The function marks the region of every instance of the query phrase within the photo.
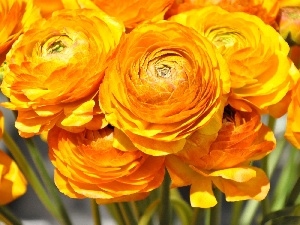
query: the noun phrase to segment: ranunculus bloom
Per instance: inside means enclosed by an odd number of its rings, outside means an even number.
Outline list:
[[[124,22],[126,28],[134,28],[139,24],[146,21],[152,21],[159,20],[163,19],[165,13],[171,6],[174,0],[125,0],[127,1],[113,0],[108,1],[106,0],[89,0],[96,6],[108,14]],[[81,3],[81,7],[91,7],[91,4],[88,4],[88,1],[85,1],[85,3]]]
[[[280,12],[278,18],[279,28],[279,32],[283,38],[287,40],[289,43],[293,44],[300,45],[300,28],[299,30],[300,24],[300,7],[284,7],[280,9]]]
[[[292,91],[292,100],[289,106],[288,110],[287,119],[287,123],[285,135],[286,139],[297,148],[300,149],[300,125],[299,127],[300,121],[300,117],[299,119],[300,111],[300,82],[298,82],[296,86]]]
[[[217,202],[212,190],[213,184],[224,193],[227,201],[234,201],[250,199],[261,200],[265,197],[269,189],[269,181],[264,172],[260,169],[255,167],[249,166],[249,162],[260,159],[269,153],[275,146],[275,138],[273,132],[266,126],[260,122],[260,115],[254,110],[251,112],[244,112],[236,111],[229,105],[225,107],[223,118],[223,125],[218,134],[215,140],[211,139],[210,145],[203,145],[202,140],[208,137],[196,132],[188,138],[183,150],[175,155],[170,155],[166,156],[166,165],[171,177],[173,187],[191,185],[191,190],[190,197],[192,206],[206,208],[214,206]]]
[[[100,86],[100,106],[106,115],[108,122],[125,133],[137,148],[150,155],[164,155],[181,150],[187,137],[196,130],[209,128],[203,132],[218,133],[218,126],[207,126],[210,122],[221,123],[223,107],[230,86],[228,69],[224,60],[214,47],[206,38],[199,35],[193,30],[176,23],[163,21],[155,24],[144,24],[138,27],[123,38]],[[126,141],[120,134],[114,137],[121,143]]]
[[[231,82],[232,94],[229,99],[230,104],[236,108],[242,110],[251,110],[248,105],[251,103],[263,113],[270,113],[277,117],[282,115],[287,111],[283,109],[276,111],[272,108],[269,112],[269,107],[275,105],[281,101],[292,88],[299,77],[299,72],[288,57],[289,46],[272,26],[267,25],[258,17],[241,12],[228,12],[217,6],[212,6],[199,9],[188,11],[174,16],[169,20],[178,22],[189,27],[193,28],[206,37],[216,46],[226,60],[228,64],[231,74]]]
[[[96,116],[97,129],[107,125],[96,101],[98,90],[109,58],[117,45],[124,30],[124,26],[101,11],[83,9],[81,10],[72,10],[58,11],[48,20],[43,19],[32,25],[29,30],[20,37],[8,54],[7,60],[9,71],[5,76],[1,87],[4,94],[9,98],[11,102],[2,104],[7,108],[18,111],[16,125],[21,136],[28,137],[48,130],[56,124],[67,129],[71,129],[84,126],[92,121]]]
[[[26,192],[27,188],[27,183],[22,173],[19,169],[17,165],[5,152],[0,149],[0,201],[0,205],[4,205],[9,203],[22,195]]]
[[[5,56],[12,44],[25,29],[32,23],[37,20],[40,16],[38,11],[34,8],[31,0],[1,0],[0,3],[0,66],[5,59]]]
[[[61,192],[72,198],[91,198],[96,199],[98,203],[104,203],[135,200],[143,198],[147,196],[149,192],[158,187],[159,187],[164,177],[164,157],[155,157],[147,155],[137,149],[132,145],[127,147],[127,151],[122,151],[113,147],[113,137],[114,133],[113,128],[107,127],[96,131],[86,130],[80,133],[71,133],[59,128],[55,127],[48,133],[49,153],[50,158],[55,168],[54,179],[57,186]]]
[[[179,3],[174,3],[173,8],[173,15],[182,12],[187,11],[192,9],[205,7],[213,5],[219,6],[226,10],[230,12],[244,12],[248,14],[254,15],[261,18],[264,22],[271,25],[275,25],[274,22],[279,10],[279,5],[277,0],[246,0],[248,1],[242,0],[184,0],[180,1],[176,1]],[[169,15],[172,15],[172,11],[171,13],[168,12]]]

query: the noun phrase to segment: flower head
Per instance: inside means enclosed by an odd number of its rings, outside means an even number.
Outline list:
[[[146,21],[154,21],[163,19],[165,12],[169,9],[173,2],[173,0],[162,0],[158,1],[148,0],[126,0],[128,1],[112,0],[108,1],[104,0],[91,0],[92,3],[108,14],[122,21],[126,28],[133,28],[137,26],[137,25]],[[81,6],[91,7],[91,4],[86,3]]]
[[[216,137],[210,138],[212,144],[208,145],[202,145],[201,140],[208,137],[196,132],[189,137],[182,151],[174,155],[170,155],[166,157],[166,166],[171,176],[173,186],[180,186],[191,185],[191,193],[190,197],[192,206],[201,207],[205,208],[214,206],[217,202],[212,191],[214,185],[223,192],[226,196],[227,201],[234,201],[250,199],[261,200],[265,197],[269,189],[269,183],[268,179],[262,170],[248,164],[253,160],[259,160],[269,153],[275,146],[275,138],[273,132],[266,126],[261,123],[259,114],[254,109],[251,113],[238,111],[228,105],[225,108],[223,116],[223,125]]]
[[[113,140],[114,132],[113,128],[108,127],[95,131],[88,130],[78,133],[71,133],[59,128],[54,128],[48,133],[49,155],[51,160],[55,168],[55,182],[60,191],[70,197],[75,198],[91,198],[96,199],[98,203],[103,203],[123,201],[136,200],[146,197],[150,191],[158,187],[162,182],[164,175],[164,157],[157,157],[149,156],[136,149],[133,145],[127,147],[127,151],[122,151],[113,147]]]
[[[35,21],[39,19],[40,17],[38,10],[34,7],[31,0],[27,1],[23,0],[2,0],[0,3],[0,66],[5,59],[5,56],[12,44],[27,27]]]
[[[216,46],[229,65],[231,76],[231,84],[232,94],[229,99],[230,104],[234,107],[241,110],[251,110],[250,104],[254,105],[262,113],[270,113],[277,117],[282,116],[286,111],[286,109],[275,108],[279,111],[269,109],[281,101],[292,88],[299,77],[299,72],[288,57],[289,46],[275,29],[265,23],[258,17],[241,12],[228,12],[217,6],[212,6],[199,9],[188,11],[174,16],[169,20],[178,22],[189,27],[193,28],[206,37]]]
[[[210,42],[205,38],[197,34],[193,30],[176,23],[163,21],[155,24],[144,24],[136,28],[122,39],[113,59],[100,86],[100,105],[104,112],[108,122],[125,133],[137,148],[150,155],[163,155],[176,152],[182,149],[186,137],[196,130],[203,129],[211,121],[215,121],[220,124],[222,115],[223,107],[230,86],[228,69],[223,59]],[[216,133],[219,126],[215,126],[209,130]],[[123,138],[116,135],[115,139],[122,142]]]
[[[4,205],[9,203],[17,198],[21,196],[26,192],[27,188],[27,182],[24,177],[22,173],[19,169],[17,165],[4,151],[0,149],[0,197],[1,195],[0,201],[0,205]]]
[[[96,118],[96,130],[107,124],[99,108],[94,99],[97,95],[99,86],[107,66],[107,62],[119,41],[124,30],[124,26],[101,11],[82,9],[80,10],[68,10],[55,12],[49,20],[39,20],[28,29],[17,41],[7,56],[9,71],[5,75],[1,88],[3,93],[9,98],[11,102],[2,104],[7,108],[18,111],[18,117],[16,121],[16,125],[22,137],[28,137],[48,130],[56,124],[67,129],[85,126]]]

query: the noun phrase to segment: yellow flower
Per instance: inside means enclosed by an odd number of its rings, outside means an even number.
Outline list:
[[[241,12],[228,12],[216,6],[212,6],[185,12],[170,18],[171,21],[175,21],[187,26],[193,28],[206,37],[216,46],[226,60],[228,64],[231,74],[231,82],[232,94],[229,99],[230,104],[234,107],[241,110],[250,110],[249,103],[260,109],[261,113],[270,113],[274,116],[279,117],[287,111],[283,109],[279,111],[274,110],[274,106],[281,101],[292,88],[299,77],[299,72],[288,57],[289,46],[278,33],[271,26],[267,25],[261,20],[258,17]],[[272,111],[268,108],[272,106]]]
[[[205,7],[214,5],[222,8],[230,12],[244,12],[248,14],[254,15],[261,18],[264,22],[271,25],[275,25],[275,20],[279,10],[279,2],[276,0],[183,0],[181,1],[179,0],[178,3],[173,5],[173,14],[171,13],[170,15],[174,15],[179,13],[193,9]]]
[[[164,177],[164,157],[155,157],[147,155],[138,150],[132,145],[127,147],[127,151],[122,151],[113,147],[113,139],[114,133],[113,129],[108,127],[95,131],[88,130],[78,133],[71,133],[59,128],[54,127],[48,134],[49,152],[50,159],[55,168],[54,179],[57,186],[61,192],[72,198],[91,198],[96,199],[98,203],[104,203],[137,200],[144,198],[154,189],[160,185]]]
[[[173,187],[191,185],[191,191],[190,196],[192,206],[206,208],[214,206],[217,202],[212,190],[213,185],[222,191],[226,196],[226,201],[236,201],[250,199],[261,200],[267,195],[269,188],[269,182],[267,177],[261,169],[249,165],[249,162],[262,158],[275,148],[275,138],[273,132],[266,126],[261,123],[259,114],[253,109],[251,113],[236,111],[229,105],[225,107],[223,118],[223,125],[216,137],[199,134],[197,131],[188,138],[183,150],[175,155],[168,155],[166,158],[166,165],[171,177]],[[202,143],[204,139],[210,139],[210,144],[206,145]]]
[[[18,117],[15,124],[21,136],[28,137],[47,131],[56,124],[66,129],[82,131],[78,128],[94,126],[97,130],[107,124],[98,105],[97,96],[99,85],[103,77],[105,68],[112,53],[115,49],[124,30],[124,26],[101,11],[83,9],[81,10],[73,10],[57,11],[49,20],[42,19],[33,24],[17,41],[7,56],[7,61],[9,69],[8,73],[4,75],[4,79],[1,87],[3,94],[9,98],[10,102],[2,104],[7,108],[18,111]]]
[[[26,192],[27,188],[27,183],[23,175],[19,169],[16,163],[6,154],[0,149],[0,197],[1,195],[0,201],[0,205],[4,205],[9,203],[22,195]]]
[[[128,0],[124,1],[120,0],[109,0],[111,1],[103,0],[78,0],[80,7],[98,7],[109,15],[110,15],[120,20],[125,24],[126,28],[133,28],[137,26],[137,25],[146,21],[154,21],[163,19],[165,13],[172,4],[174,0],[161,0],[157,1],[149,0]]]
[[[122,39],[113,59],[100,86],[100,106],[104,112],[109,123],[126,134],[136,147],[147,154],[154,155],[164,155],[180,151],[185,143],[185,139],[193,132],[200,129],[209,129],[203,132],[218,133],[218,126],[208,126],[209,123],[221,124],[223,106],[230,86],[228,69],[226,63],[210,42],[205,38],[200,36],[192,30],[177,23],[163,21],[155,24],[144,24],[136,28]],[[116,142],[125,143],[124,135],[115,135]]]
[[[19,36],[29,25],[40,18],[38,10],[34,8],[31,0],[27,1],[23,0],[1,0],[0,3],[0,66],[5,59],[5,56],[12,44]]]
[[[300,82],[298,82],[296,86],[292,91],[292,100],[289,106],[288,110],[287,119],[287,123],[285,135],[286,139],[298,149],[300,149],[300,129],[299,125],[300,121],[299,114],[300,116]]]

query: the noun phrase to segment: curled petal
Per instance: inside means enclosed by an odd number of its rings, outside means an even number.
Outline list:
[[[60,191],[70,197],[75,198],[90,198],[97,199],[98,202],[115,202],[134,198],[138,199],[147,196],[150,191],[160,186],[164,176],[164,157],[154,157],[146,155],[135,148],[122,151],[113,147],[113,129],[108,127],[95,131],[87,130],[77,133],[72,133],[55,126],[48,134],[49,152],[49,156],[55,168],[55,182]]]
[[[16,163],[6,154],[1,150],[0,151],[0,197],[1,195],[0,201],[0,205],[4,205],[9,203],[17,198],[21,196],[26,192],[27,188],[27,182],[24,177],[22,173],[19,169]]]
[[[266,196],[270,188],[270,185],[268,177],[266,175],[263,170],[262,170],[258,168],[252,167],[250,168],[256,171],[256,176],[249,180],[245,182],[239,182],[231,180],[223,179],[218,179],[214,180],[214,184],[226,195],[226,200],[229,201],[238,201],[251,199],[256,200],[263,200]]]
[[[210,123],[221,124],[223,106],[226,101],[230,86],[228,70],[226,63],[210,42],[191,29],[172,22],[163,21],[155,24],[144,24],[136,28],[122,39],[115,56],[107,70],[103,81],[100,86],[100,107],[104,112],[108,122],[125,133],[137,148],[150,155],[164,155],[180,151],[185,143],[185,139],[197,130],[207,129],[205,132],[216,133],[220,126],[210,126],[210,131],[208,128]],[[187,43],[182,45],[183,40]]]
[[[69,129],[78,130],[90,127],[90,122],[99,115],[99,106],[94,99],[98,97],[98,89],[109,60],[119,41],[125,29],[123,25],[103,12],[98,10],[79,9],[77,10],[61,10],[54,13],[48,20],[42,19],[31,25],[13,47],[7,57],[8,71],[5,75],[1,87],[2,93],[9,98],[10,102],[2,105],[18,112],[16,124],[20,134],[25,138],[49,130],[55,125]],[[99,125],[98,130],[102,127],[99,118],[94,119]]]

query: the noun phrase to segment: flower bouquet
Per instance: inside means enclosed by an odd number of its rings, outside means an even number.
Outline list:
[[[1,91],[3,95],[2,110],[15,116],[14,125],[8,124],[4,127],[4,117],[1,113],[1,135],[5,148],[0,151],[0,221],[6,224],[22,224],[7,204],[26,192],[27,183],[31,186],[45,208],[59,224],[77,224],[71,218],[61,199],[62,194],[70,198],[91,200],[94,224],[101,224],[99,205],[106,207],[118,225],[171,224],[194,225],[198,224],[223,225],[273,224],[300,224],[300,182],[299,178],[300,160],[299,152],[300,144],[300,90],[299,86],[300,48],[300,3],[296,0],[255,0],[251,1],[233,0],[181,0],[150,0],[109,1],[97,0],[54,0],[49,3],[41,0],[2,0],[0,4],[0,63]],[[39,149],[36,145],[34,136],[44,140],[48,151],[48,160],[53,164],[53,175],[47,171]],[[7,130],[14,126],[27,145],[21,149]],[[222,217],[225,203],[229,205],[231,211]],[[24,155],[26,150],[32,156],[32,163]]]

